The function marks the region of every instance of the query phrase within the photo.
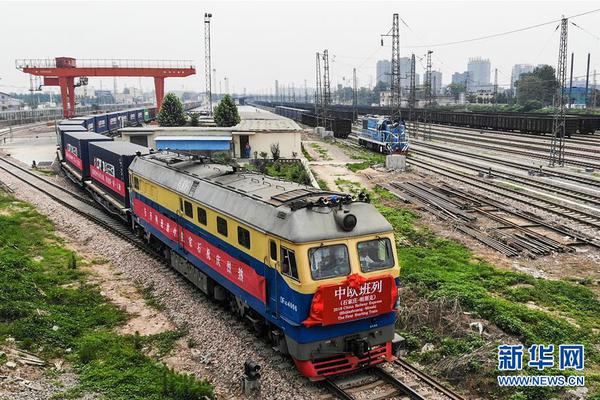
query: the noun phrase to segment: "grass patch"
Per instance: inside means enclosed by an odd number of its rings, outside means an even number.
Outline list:
[[[200,394],[212,397],[212,387],[206,383],[168,369],[141,351],[144,347],[153,349],[159,356],[168,353],[182,332],[168,332],[147,337],[117,335],[113,329],[127,320],[128,315],[101,295],[98,287],[88,283],[88,274],[78,266],[79,261],[74,253],[63,246],[62,239],[55,234],[53,225],[48,218],[38,213],[32,205],[16,200],[0,191],[0,292],[0,340],[10,337],[15,338],[18,347],[26,349],[43,358],[66,357],[75,363],[75,369],[79,374],[79,383],[77,387],[57,397],[71,398],[88,391],[102,393],[106,398],[139,399],[200,399]],[[68,355],[67,348],[76,349],[76,353]]]
[[[274,161],[257,160],[255,164],[249,164],[247,168],[250,170],[259,172],[271,176],[298,183],[306,185],[311,185],[310,177],[301,163],[285,163]]]
[[[138,287],[147,305],[159,311],[163,311],[165,309],[165,305],[162,302],[154,293],[155,288],[153,284],[145,287]]]
[[[315,160],[307,151],[304,146],[302,143],[301,148],[303,155],[307,160],[308,161],[315,161]]]
[[[356,195],[360,193],[363,189],[360,183],[340,178],[336,178],[335,183],[342,192],[348,193]]]
[[[332,160],[332,158],[328,155],[328,151],[320,145],[317,143],[311,143],[310,145],[319,155],[321,159],[327,161]]]
[[[582,343],[586,345],[586,370],[590,382],[598,379],[590,372],[598,369],[600,358],[596,349],[600,339],[596,330],[600,323],[600,302],[594,293],[585,286],[562,280],[546,280],[525,274],[497,268],[483,261],[474,258],[469,249],[459,243],[438,237],[429,230],[414,226],[419,216],[405,209],[385,189],[374,189],[372,198],[375,205],[394,227],[401,269],[401,279],[406,289],[411,291],[416,297],[433,301],[440,299],[456,299],[462,308],[492,323],[506,333],[517,338],[527,346],[538,343],[549,344]],[[421,361],[434,363],[442,357],[455,356],[471,351],[477,343],[467,338],[461,338],[457,344],[446,336],[430,337],[424,329],[408,333],[416,344],[422,344],[432,340],[438,345],[437,353],[426,357]],[[537,391],[525,391],[525,399],[534,399]],[[487,373],[495,373],[495,365],[491,366]],[[493,350],[488,356],[495,357]],[[536,305],[528,308],[527,303]]]
[[[361,162],[351,163],[346,164],[346,167],[352,171],[355,172],[366,169],[378,164],[385,164],[385,156],[381,154],[370,151],[366,149],[352,147],[340,142],[335,142],[335,144],[343,150],[345,154],[346,154],[353,159],[358,160],[362,160]]]

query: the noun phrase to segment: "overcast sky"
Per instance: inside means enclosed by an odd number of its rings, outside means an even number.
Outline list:
[[[417,72],[421,73],[427,47],[417,47],[468,39],[538,24],[600,8],[599,1],[533,1],[503,2],[481,1],[407,2],[342,1],[212,2],[21,2],[0,2],[0,91],[25,91],[29,86],[29,77],[15,69],[14,63],[17,58],[52,58],[58,56],[89,58],[191,59],[196,63],[197,75],[189,78],[172,78],[167,80],[167,89],[204,90],[204,12],[212,12],[212,59],[218,82],[228,76],[230,90],[254,92],[273,90],[275,78],[282,84],[303,87],[305,78],[309,87],[315,84],[315,51],[330,50],[332,84],[351,82],[352,68],[356,67],[360,86],[375,82],[375,64],[377,60],[391,58],[391,42],[389,37],[381,47],[379,35],[390,31],[393,13],[397,12],[405,23],[400,26],[401,57],[414,53],[419,57]],[[559,35],[555,23],[534,29],[490,39],[460,44],[433,47],[433,69],[442,71],[444,84],[449,83],[453,72],[464,71],[469,57],[480,56],[491,59],[492,69],[498,68],[499,85],[509,85],[511,67],[516,63],[549,64],[556,67]],[[575,52],[575,76],[585,76],[587,52],[592,54],[592,70],[600,70],[600,11],[572,19],[579,27],[569,25],[569,52]],[[119,78],[119,89],[128,84],[138,85],[138,79]],[[112,89],[113,79],[104,78],[103,89]],[[90,78],[90,86],[100,87],[99,78]],[[152,88],[151,80],[143,79],[144,89]]]

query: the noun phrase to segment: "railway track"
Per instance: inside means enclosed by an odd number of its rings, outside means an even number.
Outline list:
[[[445,152],[449,152],[454,154],[498,164],[525,171],[530,171],[534,169],[529,165],[517,162],[485,155],[477,154],[463,150],[453,149],[449,149],[445,146],[436,145],[428,142],[419,142],[419,146],[435,149]],[[597,188],[600,184],[600,180],[594,178],[548,169],[543,169],[543,175],[549,177],[553,177],[580,184],[589,185]]]
[[[99,206],[92,200],[58,185],[43,177],[28,170],[9,160],[4,157],[0,157],[0,168],[9,174],[49,197],[58,203],[114,234],[127,241],[154,258],[160,260],[159,255],[147,246],[144,241],[131,232],[126,225],[105,213],[104,209]]]
[[[477,132],[477,135],[460,131],[453,127],[439,126],[432,126],[432,134],[435,136],[444,135],[444,137],[451,136],[455,138],[463,138],[468,140],[475,139],[479,142],[483,142],[502,145],[518,146],[522,148],[528,148],[532,150],[537,150],[543,152],[547,151],[551,144],[549,140],[535,138],[521,137],[514,135],[510,137],[510,141],[507,141],[508,138],[503,138],[498,134],[490,134],[487,132]],[[596,160],[600,159],[596,154],[600,154],[600,148],[588,147],[582,147],[583,143],[573,144],[566,138],[565,149],[574,151],[565,153],[580,157],[584,156]],[[595,155],[582,155],[581,152],[593,153]]]
[[[507,142],[488,140],[484,138],[478,138],[478,142],[476,143],[468,139],[455,139],[444,136],[440,133],[436,133],[432,129],[432,137],[443,140],[444,142],[473,147],[494,151],[515,154],[549,161],[550,157],[548,154],[549,150],[538,148],[533,149],[536,146],[531,146],[520,144],[511,144]],[[565,152],[565,164],[575,165],[582,167],[590,167],[600,169],[600,157],[593,155],[583,153]],[[583,159],[597,161],[599,162],[583,161]],[[519,150],[521,149],[530,149],[528,150]]]
[[[435,392],[436,396],[442,395],[449,400],[463,400],[463,397],[444,386],[434,378],[426,374],[403,360],[397,360],[389,366],[405,374],[409,374],[418,384],[410,385],[395,376],[388,370],[378,367],[373,367],[342,376],[324,380],[324,387],[336,398],[343,400],[355,400],[361,398],[376,400],[380,400],[392,398],[398,398],[416,400],[424,400],[428,399],[429,392]],[[415,390],[412,386],[419,386],[421,390]]]
[[[569,207],[557,201],[552,201],[536,195],[524,193],[521,191],[509,188],[483,178],[475,177],[459,171],[450,171],[427,161],[411,158],[410,163],[421,168],[429,171],[441,176],[465,183],[469,185],[528,205],[587,226],[596,229],[600,229],[600,216],[594,214]]]
[[[529,187],[540,189],[558,195],[599,207],[600,207],[600,195],[596,195],[578,190],[568,188],[563,185],[556,184],[548,182],[544,182],[524,176],[507,172],[496,170],[492,170],[491,167],[466,161],[459,160],[419,148],[420,145],[412,147],[413,152],[420,156],[429,158],[456,165],[470,170],[479,172],[486,171],[491,171],[493,176],[505,179],[515,183],[525,185]],[[446,152],[453,153],[451,149]]]
[[[472,132],[485,135],[508,138],[523,139],[527,140],[528,138],[535,139],[542,143],[546,143],[549,145],[551,141],[551,135],[528,134],[487,129],[482,129],[466,127],[461,127],[450,125],[436,124],[432,124],[432,127],[442,129],[451,130],[455,132],[460,132],[467,133]],[[570,138],[566,138],[566,144],[583,144],[595,146],[600,145],[600,137],[589,135],[591,134],[573,134]],[[410,122],[408,125],[410,130],[414,125]]]
[[[57,203],[80,215],[130,243],[161,263],[170,274],[178,276],[163,260],[155,251],[148,247],[144,241],[131,232],[121,220],[114,219],[92,200],[65,188],[31,171],[4,157],[0,157],[0,169],[26,184],[35,190],[49,197]],[[373,373],[386,384],[395,387],[395,394],[407,395],[411,399],[420,400],[425,398],[395,377],[382,369],[376,368]],[[397,363],[412,374],[441,393],[454,393],[448,389],[431,377],[430,377],[403,361]],[[337,396],[342,399],[354,399],[348,391],[331,380],[326,380],[325,386]],[[448,397],[452,400],[462,400],[461,396]]]

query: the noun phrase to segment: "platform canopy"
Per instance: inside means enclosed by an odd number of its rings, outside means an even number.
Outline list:
[[[232,136],[159,136],[154,139],[158,150],[163,150],[167,149],[176,150],[187,150],[210,151],[227,151],[231,149]]]

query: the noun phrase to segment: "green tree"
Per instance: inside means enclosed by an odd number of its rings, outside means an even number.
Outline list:
[[[174,93],[168,93],[164,98],[159,114],[157,116],[157,120],[160,126],[167,127],[171,127],[184,126],[186,123],[186,118],[182,102],[179,99]]]
[[[214,119],[217,126],[224,127],[229,127],[237,125],[240,121],[240,117],[236,106],[233,100],[229,95],[225,95],[221,101],[215,109],[214,114]]]
[[[465,85],[462,83],[452,83],[448,86],[447,90],[448,90],[450,94],[456,100],[460,99],[459,98],[459,94],[463,92],[465,92]]]
[[[531,73],[522,74],[520,78],[516,83],[518,104],[524,105],[531,100],[536,100],[542,103],[542,107],[547,105],[551,105],[553,101],[553,98],[559,86],[559,84],[556,78],[554,68],[548,65],[543,65],[537,68]]]
[[[199,114],[197,113],[191,113],[190,118],[190,125],[195,127],[199,125]]]

